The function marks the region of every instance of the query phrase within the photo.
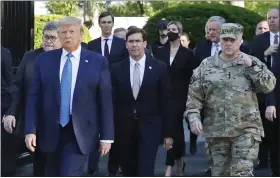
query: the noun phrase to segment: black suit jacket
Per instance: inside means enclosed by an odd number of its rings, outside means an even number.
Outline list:
[[[200,63],[206,58],[211,56],[212,42],[209,40],[200,40],[196,45],[194,53],[195,53],[195,59]],[[240,51],[245,53],[248,54],[249,52],[249,43],[245,40],[243,40],[243,42],[240,47]]]
[[[274,63],[272,69],[273,74],[275,75],[276,79],[277,80],[276,85],[273,91],[267,94],[265,94],[265,105],[266,107],[271,106],[275,106],[276,108],[276,112],[279,119],[280,107],[280,73],[280,45],[278,48],[278,53],[275,57]]]
[[[12,59],[10,53],[8,49],[1,47],[1,107],[2,109],[6,109],[10,106],[11,98],[9,93],[9,89],[12,81],[13,75]],[[3,116],[4,113],[2,113]],[[5,111],[1,111],[3,112]]]
[[[24,122],[25,110],[28,92],[28,90],[30,86],[32,78],[32,76],[37,55],[38,55],[44,52],[43,48],[39,48],[25,53],[18,68],[15,78],[12,83],[11,88],[11,94],[12,100],[11,105],[7,111],[7,115],[14,115],[17,121],[17,127],[15,133],[15,134],[19,133],[23,133],[24,126]]]
[[[118,62],[128,57],[128,53],[126,48],[126,44],[125,40],[121,39],[117,37],[113,36],[112,44],[111,46],[110,53],[108,57],[108,61],[110,66],[111,66],[111,64]],[[98,38],[89,42],[88,45],[88,50],[91,50],[96,52],[100,54],[102,54],[101,47],[101,37]]]
[[[171,103],[170,108],[174,108],[172,110],[172,116],[182,120],[183,118],[183,114],[185,110],[185,106],[187,99],[189,85],[190,79],[193,73],[193,68],[194,70],[197,66],[192,50],[186,48],[182,46],[180,46],[174,59],[171,65],[170,64],[170,46],[171,45],[167,44],[160,48],[159,47],[158,52],[156,58],[156,59],[160,60],[166,63],[168,70],[169,77],[172,90],[171,95]]]
[[[88,49],[88,44],[84,42],[81,42],[81,47],[86,48],[84,49]]]
[[[154,140],[150,143],[160,143],[164,137],[170,137],[172,133],[172,120],[170,120],[168,108],[170,94],[170,90],[166,65],[162,62],[147,56],[146,59],[144,75],[140,90],[137,99],[134,99],[130,80],[130,61],[128,58],[118,63],[112,65],[111,70],[111,77],[113,89],[113,98],[115,117],[115,137],[117,141],[125,141],[130,138],[133,132],[132,127],[134,117],[138,118],[140,136],[145,140]],[[134,112],[135,109],[136,115]]]
[[[262,34],[255,36],[251,45],[250,48],[249,54],[253,56],[254,56],[267,65],[267,61],[269,58],[270,60],[271,56],[267,56],[267,60],[266,61],[264,55],[264,51],[268,49],[270,45],[270,33],[269,31]],[[261,111],[265,109],[263,108],[265,103],[264,94],[262,93],[258,93],[257,95]]]

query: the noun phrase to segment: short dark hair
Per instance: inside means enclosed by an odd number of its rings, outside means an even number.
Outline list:
[[[100,19],[104,17],[111,16],[112,18],[112,22],[114,22],[114,17],[112,13],[107,11],[108,12],[103,12],[99,15],[98,20],[99,24],[100,23]]]
[[[142,29],[137,27],[133,27],[135,28],[131,28],[130,31],[129,29],[126,35],[126,42],[128,38],[128,37],[132,35],[137,33],[141,33],[142,35],[143,41],[147,41],[147,37],[146,32]]]
[[[128,31],[133,28],[137,28],[138,27],[131,25],[133,26],[129,26],[127,29]]]

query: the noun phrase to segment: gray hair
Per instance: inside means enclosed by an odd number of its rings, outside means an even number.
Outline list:
[[[51,30],[49,31],[53,30],[57,30],[58,28],[58,22],[52,21],[50,21],[46,23],[45,24],[43,28],[43,35],[46,30]]]
[[[116,28],[113,33],[115,34],[116,33],[123,31],[126,33],[127,33],[127,29],[120,27],[121,28]]]
[[[205,31],[207,34],[207,24],[211,22],[215,22],[215,21],[219,22],[220,26],[221,27],[225,22],[226,24],[226,21],[223,17],[219,16],[211,16],[207,21],[205,25]]]
[[[83,29],[82,20],[78,18],[69,16],[65,17],[59,20],[58,23],[58,30],[60,26],[63,25],[79,25],[80,27],[81,32],[83,33]]]
[[[181,22],[179,21],[170,21],[172,22],[168,23],[167,27],[173,24],[176,26],[177,26],[179,33],[182,33],[183,31],[183,26]]]

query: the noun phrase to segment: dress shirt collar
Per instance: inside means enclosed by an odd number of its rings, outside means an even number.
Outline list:
[[[110,35],[110,36],[106,38],[106,37],[101,36],[101,41],[102,41],[106,40],[104,39],[113,40],[113,34]]]
[[[136,63],[137,62],[139,63],[140,67],[144,67],[146,59],[146,55],[144,53],[144,55],[139,61],[136,61],[130,57],[129,56],[130,64],[133,68],[134,67]]]
[[[80,45],[77,50],[74,51],[70,54],[72,54],[74,58],[79,60],[80,59],[81,49],[81,45]],[[63,48],[62,51],[62,59],[64,59],[69,52]]]
[[[274,39],[274,36],[277,35],[278,35],[278,39],[279,37],[279,32],[275,33],[274,33],[270,31],[270,37]]]

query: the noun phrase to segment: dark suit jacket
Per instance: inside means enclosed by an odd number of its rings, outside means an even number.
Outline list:
[[[273,74],[275,75],[276,79],[277,80],[276,85],[273,91],[267,94],[265,94],[265,105],[266,107],[271,106],[275,106],[276,108],[276,112],[279,119],[280,107],[280,73],[280,45],[278,48],[278,53],[275,57],[274,63],[272,69]]]
[[[112,44],[111,46],[110,53],[108,59],[109,64],[111,67],[111,64],[118,62],[128,57],[128,53],[127,51],[126,44],[125,40],[121,39],[117,37],[113,36]],[[89,42],[88,45],[88,50],[94,51],[100,54],[102,54],[101,47],[101,37],[98,38],[94,40]]]
[[[185,107],[187,99],[189,84],[193,71],[197,66],[193,53],[191,50],[181,46],[179,48],[173,62],[172,61],[172,65],[170,65],[170,46],[171,45],[167,44],[162,47],[164,48],[159,48],[157,54],[156,59],[160,60],[166,63],[168,70],[169,77],[172,90],[171,95],[171,103],[170,108],[174,108],[171,111],[176,112],[171,115],[177,119],[182,120],[183,120],[183,114],[185,110]]]
[[[8,49],[1,47],[1,108],[6,109],[10,106],[11,98],[9,92],[10,86],[12,81],[13,75],[12,59],[10,53]],[[2,115],[4,114],[3,112]]]
[[[19,133],[23,133],[24,123],[22,123],[24,120],[26,103],[28,92],[28,90],[30,86],[33,72],[34,68],[34,64],[36,59],[36,56],[44,52],[43,48],[40,48],[33,51],[26,52],[23,57],[17,71],[15,78],[12,83],[11,88],[11,94],[12,100],[11,105],[7,111],[7,115],[11,115],[15,116],[17,123],[17,127],[16,132],[19,131],[21,132]]]
[[[266,51],[270,45],[270,33],[269,31],[262,34],[255,36],[252,43],[250,47],[250,51],[249,54],[253,56],[254,56],[267,65],[267,60],[265,60],[264,53],[265,49]],[[264,95],[263,93],[258,93],[257,95],[259,103],[259,104],[261,107],[260,109],[264,109],[265,108],[261,108],[264,107],[265,102]],[[267,56],[267,59],[270,59],[271,57],[272,56]]]
[[[88,44],[84,42],[81,42],[81,47],[85,48],[86,50],[88,48]]]
[[[113,90],[113,96],[115,112],[115,128],[117,141],[126,141],[132,136],[132,124],[134,116],[134,110],[136,110],[136,117],[138,118],[139,126],[139,131],[142,139],[152,141],[152,143],[158,144],[162,141],[163,137],[171,137],[172,133],[172,121],[168,114],[168,106],[170,94],[170,91],[166,66],[163,62],[159,61],[147,56],[146,59],[144,76],[138,96],[136,100],[134,99],[130,80],[130,60],[126,59],[111,66],[111,75]]]
[[[194,54],[195,52],[195,59],[199,61],[200,64],[205,58],[212,56],[211,55],[212,42],[209,40],[202,40],[200,41],[196,44],[195,50]],[[248,54],[249,52],[249,43],[245,40],[244,40],[240,47],[240,51],[245,53]]]
[[[263,62],[267,64],[264,55],[264,51],[267,50],[270,45],[270,33],[269,31],[262,34],[255,36],[252,43],[250,47],[250,55],[252,55],[256,57]],[[271,56],[267,56],[267,58],[271,58]]]
[[[104,57],[94,52],[81,48],[81,54],[77,78],[76,81],[72,104],[72,121],[75,135],[80,149],[83,154],[88,154],[99,139],[99,133],[101,140],[114,140],[113,114],[112,97],[112,90],[108,64]],[[62,52],[62,49],[58,49],[40,54],[36,59],[32,81],[28,95],[25,120],[26,118],[25,134],[36,133],[36,129],[39,127],[40,131],[37,135],[39,138],[39,145],[43,152],[54,152],[59,142],[60,123],[59,125],[60,115],[60,79],[59,75],[60,67],[60,60]],[[102,117],[97,117],[97,103],[99,103]]]

